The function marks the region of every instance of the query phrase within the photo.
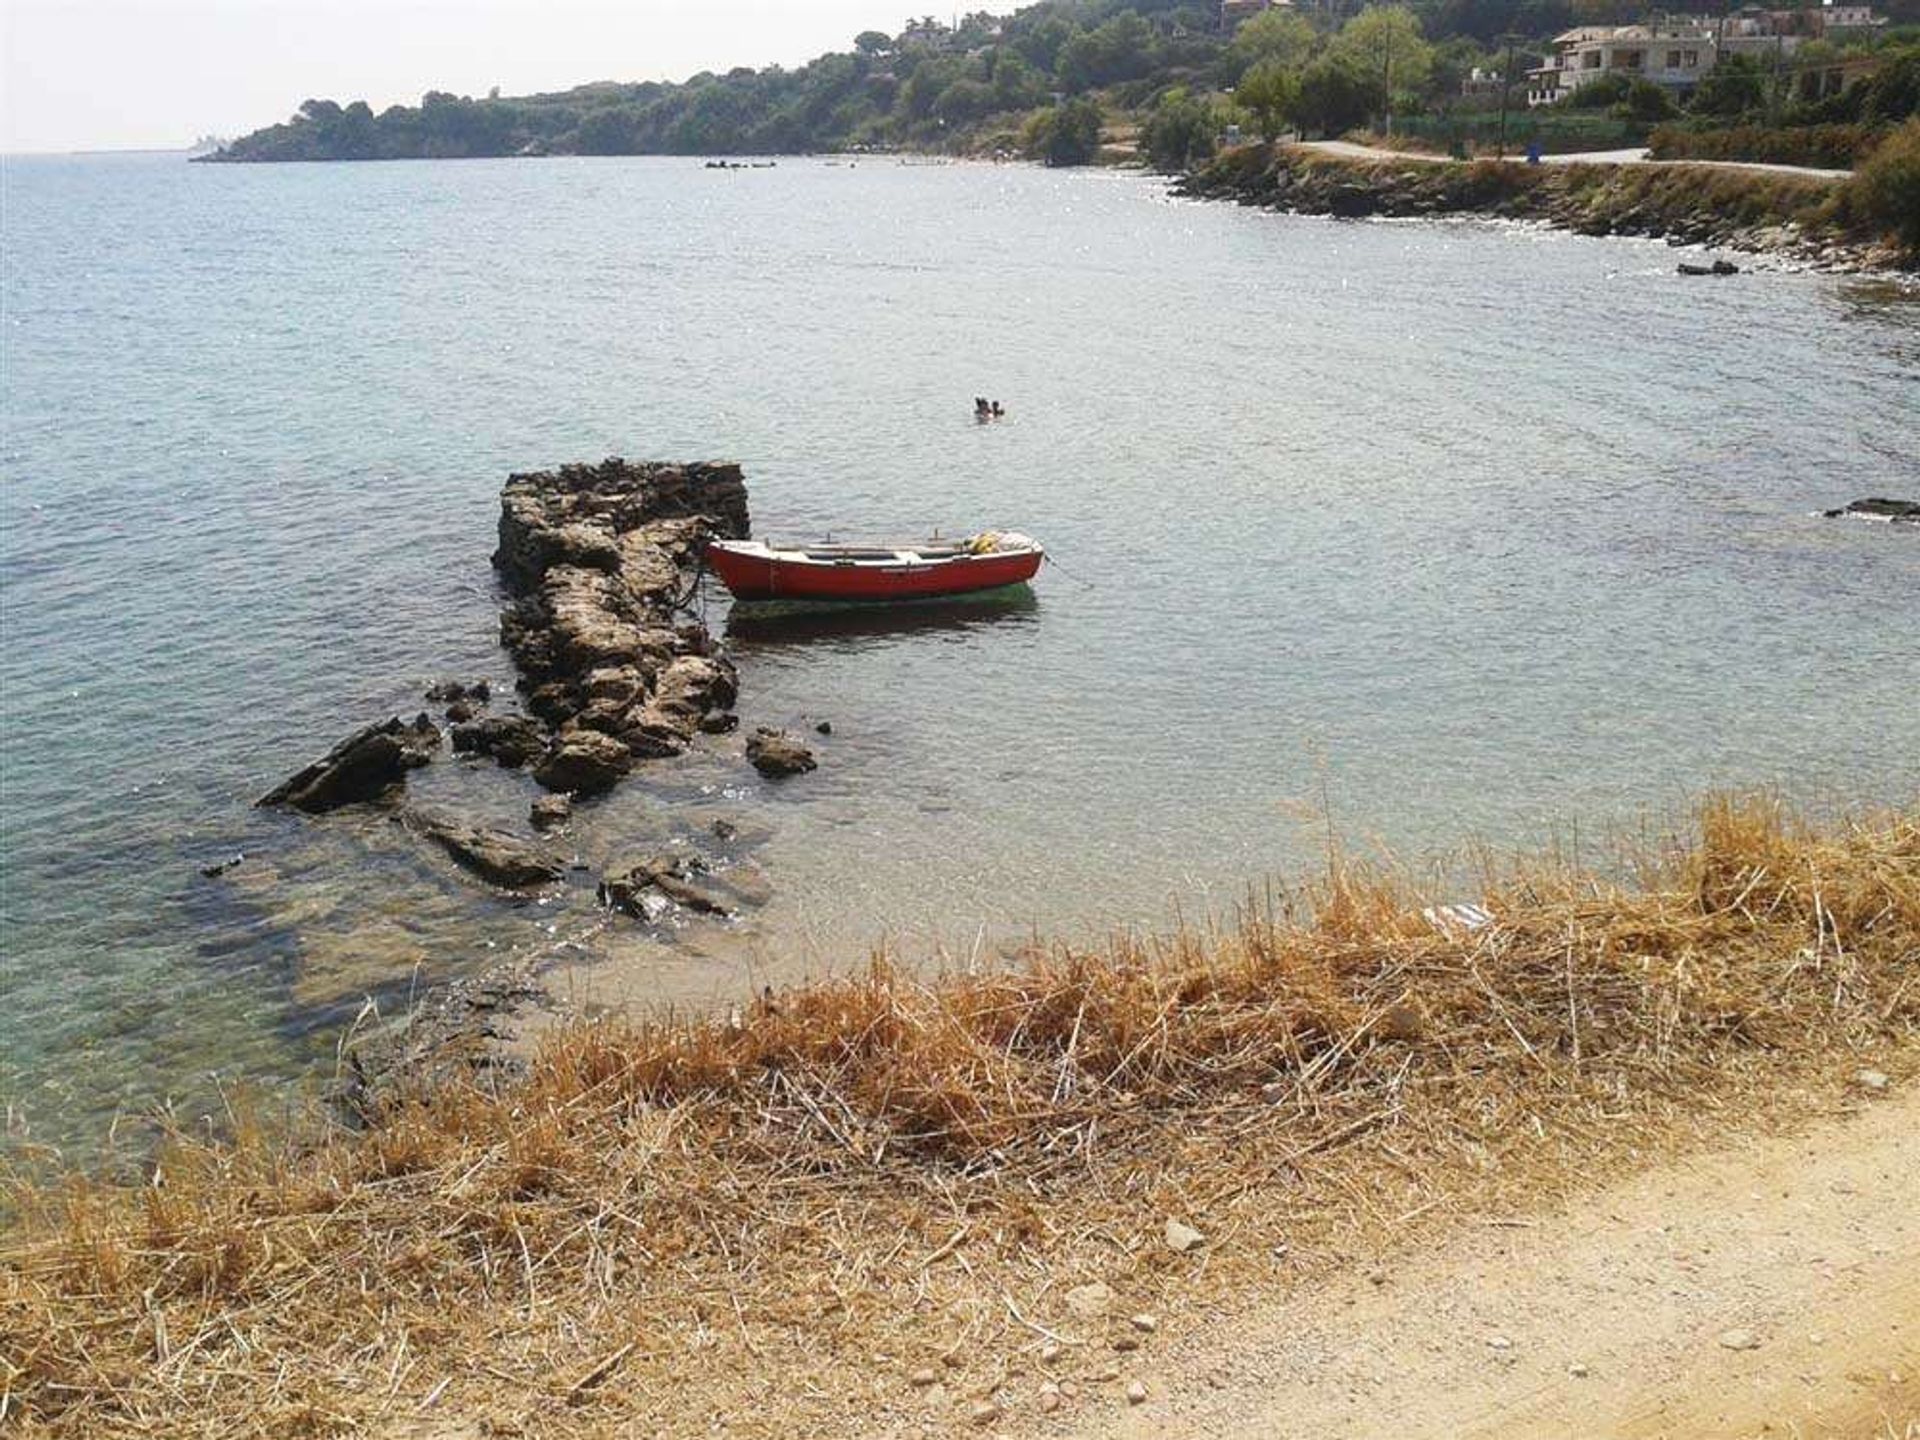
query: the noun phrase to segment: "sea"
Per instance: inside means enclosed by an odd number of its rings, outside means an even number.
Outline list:
[[[1616,838],[1666,834],[1710,788],[1767,790],[1820,813],[1920,795],[1920,530],[1820,517],[1857,496],[1920,496],[1920,295],[1884,281],[1772,270],[1690,280],[1665,245],[1479,222],[1341,222],[1181,200],[1143,173],[797,159],[737,172],[663,157],[225,167],[143,155],[6,158],[0,185],[0,1089],[9,1148],[84,1165],[162,1117],[190,1127],[323,1094],[347,1036],[392,1019],[447,980],[528,958],[573,1011],[711,1006],[887,955],[912,966],[992,965],[1017,948],[1208,923],[1323,872],[1331,853],[1371,856],[1468,893],[1484,857],[1547,847],[1599,862]],[[742,724],[789,727],[819,753],[816,773],[766,782],[724,735],[623,785],[556,841],[578,867],[556,893],[529,901],[486,891],[373,809],[314,818],[253,809],[257,795],[367,721],[419,711],[434,680],[488,678],[512,707],[489,553],[508,474],[608,456],[742,462],[758,534],[787,538],[1032,533],[1053,557],[1029,591],[909,612],[749,617],[710,588],[697,602],[740,666]],[[713,854],[754,901],[733,921],[609,916],[592,882],[616,858],[668,848]],[[445,758],[411,778],[414,798],[527,834],[528,777]],[[975,397],[1000,400],[1005,419],[976,424]]]

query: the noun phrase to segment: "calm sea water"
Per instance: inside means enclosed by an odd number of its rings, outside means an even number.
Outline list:
[[[1686,282],[1662,246],[1467,225],[1350,225],[1174,202],[1141,176],[793,162],[736,174],[665,159],[236,168],[110,157],[5,162],[0,580],[0,824],[5,828],[0,1083],[13,1138],[88,1146],[116,1113],[210,1095],[209,1075],[273,1083],[317,1073],[358,1005],[532,946],[571,958],[570,984],[611,998],[738,994],[745,984],[855,961],[875,942],[963,957],[1026,929],[1078,935],[1229,901],[1250,881],[1312,863],[1325,834],[1303,814],[1327,806],[1344,832],[1415,859],[1475,836],[1502,845],[1633,820],[1714,784],[1772,785],[1811,799],[1912,799],[1920,772],[1920,536],[1811,517],[1820,506],[1920,487],[1920,303],[1879,286],[1801,275]],[[510,677],[494,643],[497,597],[487,562],[501,481],[510,470],[607,455],[740,458],[763,534],[1021,527],[1057,554],[1028,603],[886,623],[736,633],[746,724],[834,722],[818,774],[773,790],[724,746],[620,791],[573,838],[586,861],[669,841],[724,813],[739,822],[773,897],[747,924],[665,938],[605,921],[578,887],[550,905],[513,906],[469,887],[373,815],[316,822],[250,811],[251,797],[359,722],[419,705],[420,688],[445,673]],[[531,782],[443,762],[415,778],[425,797],[520,824]],[[1006,422],[974,426],[978,394],[1006,402]],[[239,851],[247,863],[215,882],[197,867]]]

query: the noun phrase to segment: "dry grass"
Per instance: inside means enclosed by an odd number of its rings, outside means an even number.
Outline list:
[[[489,1433],[610,1433],[639,1419],[658,1432],[818,1433],[927,1412],[907,1374],[936,1366],[952,1417],[988,1394],[1014,1405],[1044,1346],[1065,1344],[1054,1370],[1092,1364],[1104,1330],[1061,1304],[1066,1287],[1100,1276],[1134,1302],[1179,1306],[1202,1276],[1215,1295],[1273,1283],[1397,1231],[1424,1213],[1566,1187],[1579,1166],[1631,1153],[1704,1108],[1764,1093],[1786,1072],[1861,1046],[1900,1060],[1920,1029],[1920,816],[1886,815],[1810,831],[1762,800],[1705,805],[1693,840],[1650,857],[1631,888],[1540,865],[1494,885],[1490,929],[1436,928],[1404,886],[1338,865],[1315,893],[1265,905],[1230,928],[1084,953],[1049,950],[1014,970],[918,980],[891,967],[783,994],[744,1016],[583,1026],[553,1038],[526,1081],[500,1093],[459,1090],[400,1107],[376,1129],[295,1149],[262,1139],[170,1149],[141,1189],[75,1183],[18,1195],[23,1218],[0,1256],[0,1419],[31,1433],[401,1435],[435,1417],[485,1417]],[[1169,1215],[1201,1228],[1203,1248],[1177,1256],[1160,1239]]]

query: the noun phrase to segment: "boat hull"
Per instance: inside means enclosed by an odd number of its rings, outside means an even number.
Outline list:
[[[790,600],[886,603],[960,595],[1027,582],[1037,573],[1045,556],[1038,550],[884,562],[848,559],[824,560],[788,558],[781,553],[743,553],[718,543],[708,546],[705,561],[736,598],[745,601]]]

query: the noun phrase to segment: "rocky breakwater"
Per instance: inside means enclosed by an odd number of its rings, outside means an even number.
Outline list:
[[[700,547],[708,537],[743,538],[750,530],[746,490],[739,466],[725,463],[651,464],[614,460],[511,476],[503,492],[495,565],[514,599],[502,615],[501,638],[520,671],[526,708],[548,728],[544,743],[534,755],[524,725],[507,737],[506,763],[532,763],[534,779],[549,790],[591,795],[612,788],[637,761],[681,753],[697,732],[730,730],[737,687],[735,672],[703,625],[680,618],[681,604],[696,569]],[[455,747],[493,752],[494,737],[455,730]]]
[[[1487,159],[1464,161],[1402,157],[1363,158],[1300,147],[1252,145],[1228,151],[1174,185],[1177,194],[1301,213],[1347,218],[1475,215],[1538,222],[1594,236],[1627,235],[1780,256],[1801,266],[1847,272],[1901,269],[1904,257],[1884,238],[1854,228],[1839,182],[1827,177],[1680,164],[1525,163]]]

